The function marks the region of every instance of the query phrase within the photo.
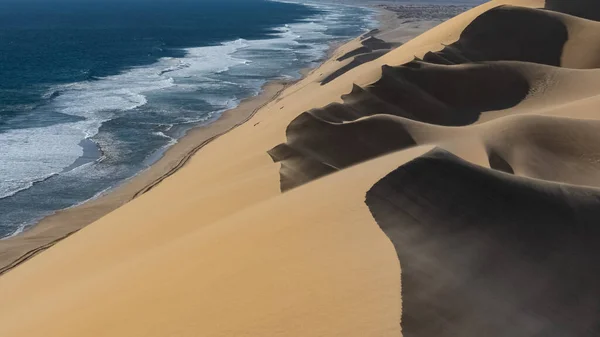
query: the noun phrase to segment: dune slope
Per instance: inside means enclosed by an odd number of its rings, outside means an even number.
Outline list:
[[[205,146],[181,169],[143,195],[0,277],[0,336],[22,337],[307,336],[406,336],[410,337],[453,336],[597,336],[600,324],[598,228],[600,193],[600,74],[597,47],[600,37],[597,7],[588,1],[495,0],[466,12],[398,47],[384,40],[376,30],[339,48],[331,59],[258,111],[251,120]]]
[[[281,190],[287,190],[328,174],[389,153],[421,145],[437,146],[435,150],[397,168],[366,192],[366,203],[378,224],[394,244],[402,271],[402,314],[399,318],[404,336],[591,336],[600,333],[598,289],[598,255],[600,182],[600,127],[597,100],[600,84],[596,43],[600,29],[596,22],[558,12],[579,13],[583,8],[552,2],[544,9],[503,5],[489,9],[471,21],[459,35],[458,40],[401,65],[381,65],[380,78],[365,86],[357,85],[337,103],[303,113],[287,127],[287,141],[270,152],[275,161],[281,162]],[[276,155],[287,151],[292,157]],[[300,161],[311,165],[296,166]],[[592,37],[588,44],[582,39]]]
[[[600,215],[600,191],[534,181],[496,172],[470,164],[443,150],[437,149],[397,169],[381,180],[367,193],[366,202],[377,222],[394,243],[402,268],[402,328],[405,336],[590,336],[600,333],[597,313],[600,308],[598,283],[600,279],[600,256],[597,242],[600,232],[597,219]]]

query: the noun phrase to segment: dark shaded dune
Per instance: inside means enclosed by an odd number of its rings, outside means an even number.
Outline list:
[[[373,35],[377,33],[373,31],[362,36],[360,41],[361,47],[357,48],[346,53],[337,59],[337,61],[342,62],[352,58],[352,61],[336,70],[322,79],[320,85],[324,85],[332,81],[351,70],[363,64],[377,59],[386,54],[391,50],[401,45],[400,43],[389,43],[377,38]]]
[[[441,50],[440,52],[427,52],[424,56],[422,60],[425,62],[436,64],[445,65],[452,65],[457,63],[452,61],[451,60],[446,58],[443,54]]]
[[[366,33],[365,33],[360,37],[363,39],[374,36],[382,32],[381,31],[381,30],[377,28],[371,30]]]
[[[470,63],[475,62],[463,55],[463,52],[455,46],[446,46],[443,50],[433,53],[442,59],[443,64],[459,64]],[[430,62],[431,60],[424,58],[424,61],[432,63],[436,62]]]
[[[282,190],[286,190],[345,167],[414,145],[414,142],[398,141],[386,135],[397,132],[400,138],[409,137],[402,123],[395,122],[373,128],[375,121],[383,121],[383,116],[398,117],[432,125],[457,127],[475,124],[484,113],[509,109],[518,105],[532,93],[538,93],[537,100],[541,102],[540,95],[558,80],[554,69],[533,64],[560,66],[564,47],[569,38],[567,23],[580,19],[547,10],[508,6],[500,6],[481,14],[465,28],[458,41],[440,51],[426,53],[422,60],[416,59],[401,66],[382,65],[380,78],[372,84],[362,87],[355,85],[350,93],[342,96],[343,103],[336,103],[304,113],[290,124],[286,132],[287,142],[270,151],[274,160],[282,163]],[[552,149],[524,142],[524,146],[513,147],[510,138],[495,145],[493,141],[488,144],[489,165],[496,170],[513,174],[553,181],[595,186],[600,176],[592,172],[599,168],[589,160],[575,160],[576,152],[571,155],[556,155]],[[345,66],[324,78],[321,84],[327,83],[356,67],[380,56],[362,51],[380,48],[383,56],[388,45],[371,35],[362,38],[362,47],[341,57],[354,59]],[[580,29],[590,29],[590,25],[582,25]],[[530,130],[523,134],[537,132]],[[527,165],[527,158],[533,158]]]
[[[391,49],[391,48],[399,46],[399,44],[395,43],[390,43],[375,37],[376,36],[366,36],[361,39],[361,44],[368,47],[373,51],[378,50]]]
[[[338,123],[348,122],[375,115],[389,115],[402,117],[410,119],[416,120],[416,117],[396,106],[381,99],[377,96],[357,85],[353,85],[353,89],[350,93],[341,96],[343,103],[332,103],[322,108],[316,108],[309,111],[310,114],[318,118],[329,122]]]
[[[461,66],[427,66],[419,68],[405,67],[384,67],[382,78],[366,89],[403,109],[410,112],[420,121],[433,124],[452,126],[460,126],[474,123],[482,113],[488,111],[506,109],[514,106],[521,102],[528,94],[530,86],[526,77],[508,64],[474,64]]]
[[[528,79],[513,64],[479,64],[455,66],[430,65],[414,61],[406,66],[396,67],[383,66],[381,77],[378,81],[364,88],[354,85],[350,93],[342,96],[343,104],[336,103],[306,112],[291,122],[286,131],[287,141],[269,152],[275,162],[282,162],[281,187],[284,191],[332,172],[368,160],[393,151],[404,149],[415,144],[402,124],[410,121],[400,121],[397,117],[430,124],[446,126],[457,126],[473,124],[486,111],[505,109],[516,105],[526,97],[529,91]]]
[[[274,162],[280,163],[280,187],[281,191],[286,191],[309,182],[319,177],[335,172],[336,169],[303,154],[286,144],[281,144],[268,152]]]
[[[449,113],[450,107],[427,92],[417,85],[411,82],[403,76],[408,74],[412,71],[422,71],[419,69],[406,68],[405,71],[393,68],[389,66],[383,66],[381,78],[364,89],[380,99],[405,111],[418,112],[418,115],[412,113],[416,120],[442,124],[450,124],[451,117]]]
[[[367,54],[371,52],[369,48],[365,46],[362,46],[358,48],[346,53],[340,57],[336,59],[339,62],[341,62],[359,55]]]
[[[281,175],[281,190],[285,191],[327,174],[376,157],[401,149],[410,147],[416,144],[404,127],[390,116],[378,115],[346,123],[335,123],[318,118],[309,111],[298,116],[288,127],[286,132],[288,140],[287,144],[281,144],[268,152],[275,162],[280,162],[282,166]]]
[[[360,117],[368,116],[379,113],[380,114],[386,114],[404,117],[411,119],[417,119],[415,116],[397,106],[387,102],[369,91],[362,88],[360,86],[354,85],[352,91],[348,94],[341,97],[345,106],[352,107],[353,110],[357,112]],[[346,118],[345,121],[353,120],[358,118]]]
[[[560,12],[579,17],[591,20],[600,21],[600,2],[595,0],[546,0],[545,4],[545,8],[549,10]]]
[[[541,182],[497,172],[470,164],[441,149],[437,149],[400,167],[374,185],[366,195],[366,203],[377,222],[393,243],[400,261],[402,285],[402,317],[398,317],[405,337],[467,337],[600,336],[600,244],[600,192],[596,190]]]
[[[345,104],[336,103],[332,103],[322,108],[318,108],[310,110],[309,113],[318,118],[329,122],[338,123],[355,120],[364,117],[362,113],[354,109],[350,106]]]
[[[457,66],[445,66],[426,64],[417,61],[413,61],[404,66],[395,67],[383,66],[380,80],[364,88],[355,85],[351,93],[342,96],[345,105],[350,106],[362,116],[385,113],[431,124],[450,126],[462,126],[471,124],[477,121],[483,112],[505,109],[515,106],[526,97],[530,89],[528,80],[517,67],[510,64],[477,64]]]
[[[337,59],[337,61],[342,61],[361,54],[370,53],[376,51],[389,50],[400,45],[398,44],[389,43],[375,37],[371,34],[367,33],[367,35],[363,35],[360,41],[361,47],[358,48],[346,53]]]
[[[600,121],[584,120],[539,116],[522,116],[515,118],[511,118],[507,122],[501,121],[497,132],[493,129],[488,133],[492,136],[487,145],[490,156],[490,167],[506,172],[507,164],[515,174],[544,180],[596,187],[600,187],[600,125]],[[500,159],[505,160],[503,165]]]
[[[488,149],[488,157],[490,168],[499,171],[510,174],[515,174],[514,168],[504,159],[502,155],[492,148],[493,149]]]
[[[569,38],[568,30],[559,14],[543,10],[510,6],[499,6],[480,15],[463,31],[458,41],[438,52],[425,54],[424,61],[433,63],[446,64],[458,64],[483,61],[511,60],[537,63],[557,66],[561,66],[561,58],[565,44]]]
[[[328,75],[321,81],[321,85],[324,85],[332,81],[347,72],[363,64],[374,60],[379,58],[389,52],[389,50],[379,50],[375,51],[368,51],[362,52],[358,55],[355,56],[353,60],[349,63],[341,67],[335,71]]]

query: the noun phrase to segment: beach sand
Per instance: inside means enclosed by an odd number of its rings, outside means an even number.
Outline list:
[[[40,253],[89,224],[97,220],[152,188],[182,167],[201,148],[221,135],[244,123],[266,104],[277,99],[285,88],[295,83],[295,81],[274,80],[264,85],[259,95],[243,100],[239,106],[223,113],[217,121],[193,129],[174,145],[166,151],[163,157],[146,170],[99,197],[74,207],[60,211],[43,219],[23,233],[0,241],[0,276]],[[381,32],[389,32],[398,28],[400,33],[388,35],[407,40],[427,30],[434,22],[427,20],[415,20],[408,25],[399,20],[395,12],[379,8],[380,14],[378,18]],[[332,44],[327,57],[329,59],[341,44]],[[312,69],[308,68],[301,71],[303,77],[311,73]]]
[[[0,241],[0,275],[19,265],[82,228],[149,190],[182,167],[201,148],[221,135],[246,122],[263,106],[277,97],[291,83],[283,81],[271,81],[264,86],[259,95],[242,101],[239,106],[234,109],[226,111],[218,120],[210,124],[193,129],[165,153],[163,157],[148,169],[103,196],[72,208],[60,211],[44,219],[32,228],[20,235]]]
[[[371,32],[338,48],[327,61],[298,82],[284,88],[280,85],[247,108],[248,121],[205,145],[158,185],[0,277],[0,336],[128,336],[474,336],[593,336],[598,334],[600,265],[598,248],[600,208],[600,113],[600,59],[596,50],[600,42],[600,13],[590,1],[496,0],[468,11],[401,45],[384,32]],[[186,153],[192,153],[198,142],[191,142]],[[168,168],[178,167],[179,157]]]

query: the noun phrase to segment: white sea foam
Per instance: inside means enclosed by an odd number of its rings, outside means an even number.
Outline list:
[[[83,154],[83,150],[78,144],[85,136],[83,130],[87,129],[89,122],[84,121],[73,123],[54,125],[48,127],[12,130],[0,134],[0,177],[2,177],[2,184],[0,184],[0,198],[4,198],[24,189],[31,187],[34,183],[45,179],[60,172],[66,167],[73,163],[77,158]]]
[[[190,92],[214,107],[214,111],[203,112],[197,116],[183,118],[183,122],[201,122],[214,119],[218,114],[239,104],[241,97],[225,96],[228,88],[239,87],[246,93],[256,94],[267,78],[278,76],[290,77],[289,68],[295,60],[303,60],[309,63],[324,57],[329,43],[334,37],[327,33],[329,28],[342,25],[341,20],[347,16],[340,12],[340,6],[315,3],[305,3],[321,12],[308,19],[276,28],[272,38],[261,40],[249,40],[239,39],[218,45],[184,49],[186,55],[181,58],[164,57],[151,65],[131,68],[119,74],[82,82],[54,87],[45,95],[49,102],[44,108],[65,114],[80,117],[81,121],[38,128],[8,131],[0,134],[0,176],[4,178],[0,184],[0,198],[7,197],[55,174],[61,174],[63,169],[73,164],[83,153],[80,143],[83,139],[95,136],[103,123],[127,113],[133,113],[148,103],[150,96],[161,91],[181,93]],[[237,68],[237,73],[253,76],[227,77],[227,72]],[[373,20],[361,17],[366,28],[373,28]],[[68,174],[87,174],[77,170]],[[160,137],[172,138],[161,132]],[[176,141],[170,138],[169,146]]]
[[[227,69],[238,64],[243,64],[245,60],[236,59],[228,55],[245,46],[245,41],[239,40],[221,45],[188,49],[185,59],[165,58],[150,66],[133,68],[117,75],[99,78],[95,80],[56,86],[50,90],[48,95],[53,100],[43,108],[83,118],[81,122],[59,124],[46,127],[11,130],[0,134],[0,176],[4,178],[0,184],[0,198],[4,198],[31,187],[36,183],[58,173],[75,162],[84,152],[79,144],[83,139],[90,138],[97,134],[102,123],[117,117],[123,112],[132,110],[147,104],[147,94],[175,86],[174,78],[199,77]]]

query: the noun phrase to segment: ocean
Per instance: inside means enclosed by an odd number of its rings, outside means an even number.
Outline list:
[[[215,120],[224,111],[237,106],[242,99],[258,94],[263,84],[270,80],[300,78],[299,70],[318,64],[325,56],[330,43],[349,39],[377,26],[374,10],[356,6],[250,0],[0,0],[0,239],[15,235],[46,216],[98,196],[148,167],[191,128]]]

